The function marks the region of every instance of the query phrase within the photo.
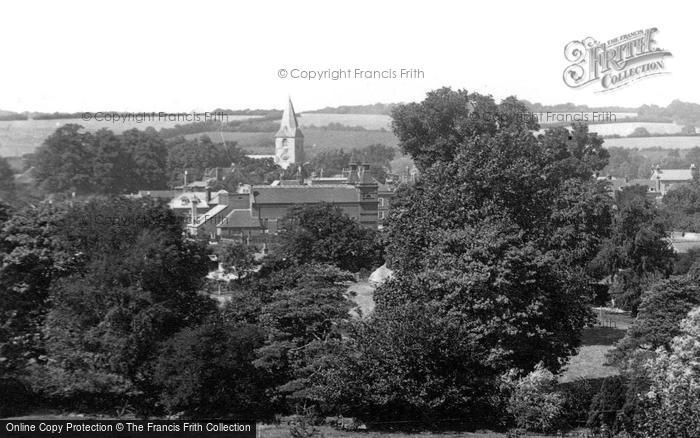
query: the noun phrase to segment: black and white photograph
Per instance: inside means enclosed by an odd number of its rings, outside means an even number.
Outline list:
[[[0,438],[558,438],[700,438],[700,7],[692,2],[646,0],[569,2],[365,0],[342,1],[298,0],[125,0],[117,2],[28,0],[0,5],[0,419]]]

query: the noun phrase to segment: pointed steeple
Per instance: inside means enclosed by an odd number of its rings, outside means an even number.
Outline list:
[[[275,137],[296,137],[303,136],[299,127],[295,111],[292,104],[291,97],[289,97],[288,104],[283,113],[280,128],[277,133]]]

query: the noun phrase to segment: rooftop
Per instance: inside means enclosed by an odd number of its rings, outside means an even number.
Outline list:
[[[199,209],[208,209],[209,207],[204,195],[201,193],[186,192],[181,194],[170,201],[169,207],[173,209],[192,208],[193,201],[196,202],[196,207]]]
[[[259,204],[297,204],[327,202],[331,203],[344,202],[357,202],[359,199],[359,193],[355,187],[348,185],[291,185],[269,186],[253,186],[251,190],[254,194],[254,203]]]
[[[650,179],[654,180],[659,179],[663,181],[664,180],[678,181],[693,180],[693,173],[694,169],[689,168],[685,169],[660,169],[658,168],[654,170]]]
[[[220,228],[263,228],[258,218],[253,217],[250,209],[234,209],[216,226]]]

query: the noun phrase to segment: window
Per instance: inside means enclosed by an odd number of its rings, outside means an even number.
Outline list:
[[[382,220],[385,218],[385,212],[383,211],[379,211],[378,214],[379,219]]]
[[[379,201],[379,205],[380,207],[384,207],[385,205],[385,198],[381,198],[380,196]]]

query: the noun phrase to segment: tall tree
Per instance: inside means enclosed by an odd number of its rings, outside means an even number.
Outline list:
[[[350,274],[332,266],[315,264],[307,265],[294,286],[291,285],[275,292],[268,303],[262,307],[259,320],[267,331],[267,342],[257,352],[256,366],[275,376],[276,392],[280,398],[287,398],[291,401],[309,399],[309,377],[316,371],[315,362],[323,359],[325,345],[341,337],[341,322],[349,317],[348,312],[352,306],[346,296],[347,284],[354,279]]]
[[[129,174],[132,164],[129,156],[122,147],[119,137],[109,130],[105,129],[101,129],[94,134],[93,141],[93,148],[94,160],[92,164],[93,185],[95,192],[103,194],[120,194],[125,192],[130,187]]]
[[[50,135],[38,149],[36,153],[36,166],[35,175],[38,182],[44,189],[50,192],[65,192],[90,193],[94,190],[92,165],[94,155],[92,134],[84,132],[82,126],[74,124],[68,124],[58,128],[54,133]]]
[[[42,327],[45,316],[49,309],[49,288],[53,280],[70,274],[76,265],[76,257],[65,251],[56,235],[58,228],[62,225],[66,212],[64,206],[45,203],[35,207],[26,207],[18,211],[0,223],[0,321],[0,355],[4,360],[0,361],[0,369],[7,375],[22,375],[28,363],[35,361],[44,353]]]
[[[0,157],[0,201],[5,200],[9,200],[13,198],[14,194],[15,187],[14,182],[14,173],[6,159],[4,157]]]
[[[370,398],[377,412],[399,408],[410,414],[432,417],[468,412],[482,413],[500,375],[512,367],[531,371],[539,361],[554,372],[579,345],[581,328],[590,320],[588,279],[582,271],[605,236],[612,206],[591,176],[605,166],[607,157],[600,138],[582,125],[546,131],[541,137],[532,134],[539,128],[524,104],[511,97],[497,104],[490,97],[445,89],[430,92],[423,102],[398,106],[393,113],[393,125],[402,150],[411,155],[421,173],[418,182],[400,190],[389,214],[387,257],[395,277],[375,291],[376,308],[366,330],[382,337],[382,344],[391,345],[392,354],[372,352],[344,355],[325,374],[346,379],[345,385],[366,385],[376,388]],[[365,342],[379,342],[376,337],[364,337],[365,329],[346,342],[362,351],[371,349]],[[404,372],[402,357],[420,359]],[[349,363],[355,374],[345,374],[334,367]],[[351,365],[372,362],[372,371]],[[422,329],[413,336],[408,332],[414,323]],[[451,331],[459,334],[457,339],[444,335]],[[343,403],[361,403],[361,397]],[[328,390],[327,382],[320,385],[321,391]],[[402,370],[389,376],[388,369]],[[387,370],[385,377],[374,370]]]
[[[675,255],[666,240],[667,233],[665,220],[656,207],[646,196],[646,189],[633,187],[624,189],[618,193],[616,202],[617,210],[612,221],[610,235],[602,242],[601,247],[592,264],[610,276],[614,283],[613,292],[618,303],[631,311],[636,312],[641,294],[648,277],[657,275],[668,276],[672,271]]]
[[[156,395],[152,386],[150,364],[159,344],[182,328],[198,324],[215,310],[211,301],[197,293],[208,270],[209,261],[204,249],[195,243],[183,240],[180,220],[165,207],[151,200],[132,201],[120,198],[93,200],[73,206],[67,213],[65,220],[52,237],[59,240],[67,253],[77,255],[76,265],[71,274],[50,285],[50,299],[53,304],[48,313],[44,329],[47,339],[48,363],[35,369],[34,383],[43,393],[56,397],[98,397],[108,404],[123,399],[142,404],[136,408],[148,409]]]
[[[131,183],[130,191],[142,189],[165,189],[167,186],[167,149],[165,143],[155,130],[150,127],[143,131],[135,129],[127,130],[121,134],[122,147],[127,154],[131,157],[132,166],[132,170],[129,177]]]
[[[337,206],[325,204],[298,207],[290,211],[283,219],[283,228],[280,234],[280,254],[299,264],[305,264],[314,262],[334,264],[340,268],[353,272],[357,272],[361,269],[371,269],[383,265],[382,249],[377,232],[363,227],[353,220]]]

